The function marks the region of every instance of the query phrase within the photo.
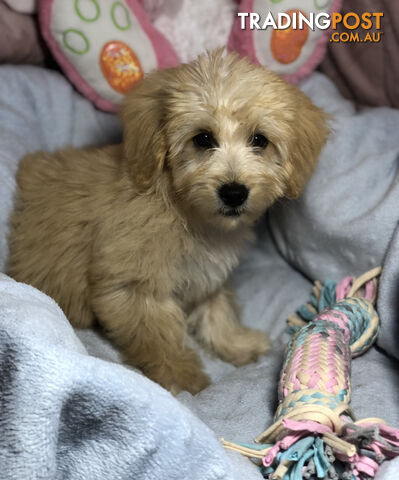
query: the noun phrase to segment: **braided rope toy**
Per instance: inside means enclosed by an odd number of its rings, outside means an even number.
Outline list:
[[[346,277],[337,285],[329,280],[322,286],[319,282],[315,282],[309,304],[301,306],[297,313],[288,318],[289,331],[294,335],[287,348],[278,389],[278,405],[273,425],[255,439],[255,444],[234,443],[222,440],[225,448],[237,451],[259,463],[264,478],[282,480],[321,479],[344,480],[366,480],[374,477],[380,465],[384,460],[399,456],[399,430],[387,426],[383,420],[372,418],[356,421],[350,406],[351,384],[350,380],[351,358],[362,354],[375,342],[379,331],[379,319],[373,305],[376,298],[377,280],[382,268],[376,268],[358,278]]]

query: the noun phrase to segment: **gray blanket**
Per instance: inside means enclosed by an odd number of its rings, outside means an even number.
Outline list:
[[[384,261],[381,289],[378,307],[382,318],[381,349],[373,349],[353,362],[353,408],[358,417],[379,416],[399,427],[397,350],[399,266],[399,233],[393,234],[399,218],[398,130],[399,111],[378,108],[356,114],[351,104],[341,98],[332,84],[320,74],[314,74],[302,87],[313,100],[335,116],[334,132],[322,156],[319,168],[302,198],[295,202],[280,202],[259,226],[258,241],[234,276],[245,323],[269,332],[274,340],[274,350],[256,364],[237,369],[200,352],[214,383],[196,397],[182,392],[177,399],[138,373],[122,365],[116,351],[93,331],[74,331],[55,302],[33,288],[13,281],[4,275],[0,277],[0,478],[5,480],[52,479],[192,479],[260,479],[261,475],[255,466],[237,454],[222,450],[217,437],[249,442],[270,424],[275,407],[277,381],[285,339],[283,332],[285,317],[308,297],[312,279],[338,279],[348,274],[357,274]],[[59,74],[27,67],[0,67],[0,270],[4,269],[7,256],[6,238],[8,217],[13,203],[14,179],[18,161],[25,153],[40,149],[52,150],[64,146],[116,141],[120,135],[120,125],[114,117],[95,111],[90,104],[76,94]],[[377,479],[388,480],[399,477],[399,460],[383,464]]]

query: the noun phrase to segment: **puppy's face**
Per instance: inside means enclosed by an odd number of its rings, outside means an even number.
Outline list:
[[[168,158],[175,191],[179,201],[204,221],[220,224],[225,228],[232,228],[242,222],[251,223],[262,214],[273,201],[284,193],[284,185],[278,152],[274,143],[273,127],[269,128],[265,114],[265,108],[251,95],[246,94],[240,99],[237,92],[234,99],[223,89],[215,96],[211,90],[203,94],[209,97],[204,99],[198,98],[184,114],[184,126],[176,116],[176,123],[171,121],[167,129],[170,140],[170,153]],[[246,89],[244,84],[239,87]]]
[[[201,56],[195,63],[156,73],[149,77],[131,96],[125,108],[125,153],[137,184],[147,189],[165,175],[170,179],[175,199],[193,220],[213,224],[224,229],[231,229],[243,224],[250,225],[280,196],[295,197],[300,193],[312,173],[327,133],[324,113],[312,104],[304,94],[264,68],[252,65],[231,55],[224,58],[218,53]]]

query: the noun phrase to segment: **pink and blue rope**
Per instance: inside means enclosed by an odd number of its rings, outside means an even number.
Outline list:
[[[380,419],[368,419],[356,422],[350,407],[351,383],[351,358],[364,353],[373,343],[377,337],[379,329],[379,320],[372,303],[376,295],[376,279],[370,278],[363,287],[360,280],[347,277],[337,285],[329,281],[323,286],[316,282],[310,302],[299,309],[296,315],[290,317],[288,323],[294,335],[287,348],[278,389],[278,406],[272,426],[254,440],[259,444],[248,444],[224,442],[226,447],[240,452],[259,461],[264,478],[283,480],[322,479],[345,480],[367,480],[374,477],[380,464],[385,460],[399,455],[399,431],[388,426]],[[371,272],[371,277],[379,273],[379,269]]]

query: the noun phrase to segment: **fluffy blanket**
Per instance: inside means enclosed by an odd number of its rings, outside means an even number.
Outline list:
[[[308,297],[312,279],[338,279],[350,273],[358,274],[372,266],[384,263],[379,308],[382,318],[381,344],[353,362],[353,408],[358,417],[379,416],[399,427],[399,385],[396,342],[398,325],[399,233],[394,233],[399,214],[398,134],[399,112],[387,108],[356,112],[324,76],[315,73],[302,87],[313,100],[335,116],[334,131],[321,159],[320,165],[304,196],[297,202],[280,202],[259,225],[258,241],[234,276],[245,323],[270,332],[274,342],[273,352],[258,363],[237,369],[200,352],[214,383],[195,397],[183,392],[176,398],[135,371],[120,364],[119,356],[107,342],[92,331],[75,332],[55,302],[32,287],[18,283],[4,275],[0,275],[0,472],[3,480],[54,479],[185,479],[198,480],[225,479],[262,479],[258,469],[240,455],[221,449],[218,438],[249,442],[270,424],[275,408],[277,379],[283,353],[285,317]],[[26,153],[39,149],[53,150],[65,146],[117,141],[120,135],[120,126],[116,118],[95,111],[90,104],[76,94],[60,75],[31,67],[0,67],[0,269],[4,270],[7,256],[7,222],[13,203],[14,179],[19,159]],[[397,459],[383,465],[376,477],[380,480],[399,478],[399,463]]]

